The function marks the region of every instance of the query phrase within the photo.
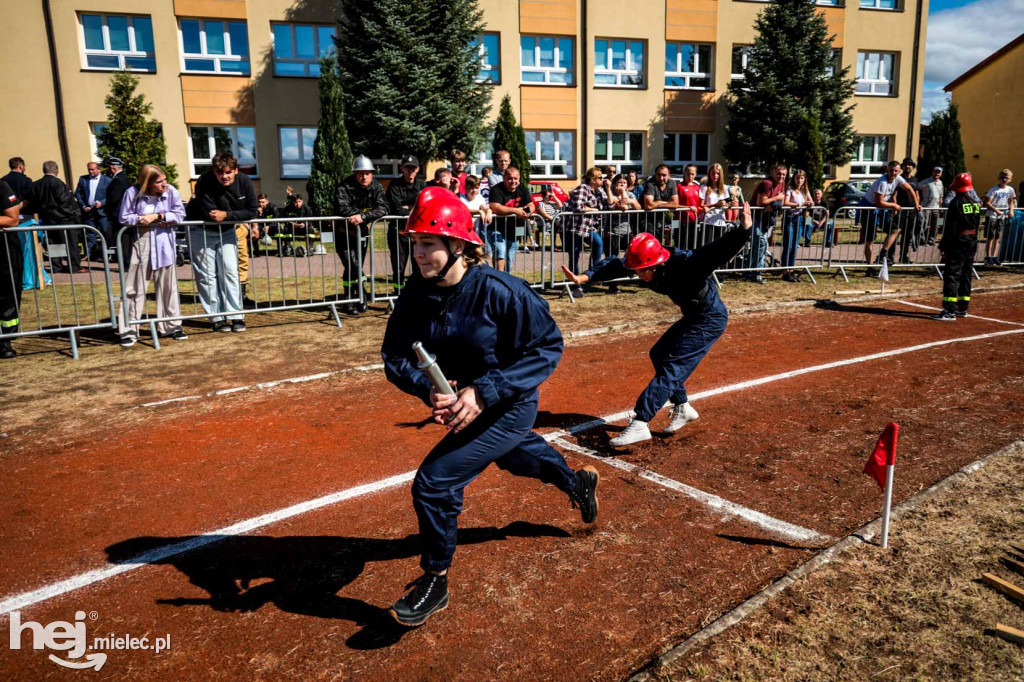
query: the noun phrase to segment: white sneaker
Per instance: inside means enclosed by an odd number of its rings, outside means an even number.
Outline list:
[[[687,424],[698,419],[699,419],[699,414],[688,402],[678,405],[673,405],[670,410],[671,420],[669,424],[665,429],[665,432],[672,433],[680,429]]]
[[[647,440],[651,439],[651,434],[647,422],[635,419],[631,419],[625,430],[619,435],[613,438],[609,441],[611,446],[616,448]]]

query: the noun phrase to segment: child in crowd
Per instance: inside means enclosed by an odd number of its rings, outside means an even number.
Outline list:
[[[1012,186],[1013,172],[1009,169],[1004,169],[999,173],[998,183],[987,191],[983,201],[986,209],[986,252],[985,265],[997,266],[1002,264],[999,254],[1000,239],[1004,228],[1014,216],[1017,199],[1016,193]]]
[[[461,201],[469,210],[473,218],[474,228],[478,234],[484,234],[485,226],[491,225],[492,215],[488,204],[480,192],[480,179],[472,175],[467,175],[464,181],[465,193],[460,194]]]

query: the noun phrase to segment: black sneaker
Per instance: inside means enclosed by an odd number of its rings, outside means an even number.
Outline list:
[[[178,341],[187,340],[188,337],[181,327],[179,327],[169,334],[169,338]]]
[[[956,321],[957,316],[953,311],[943,310],[942,312],[932,315],[930,319],[940,321]]]
[[[246,330],[246,326],[243,320],[232,320],[230,326],[230,331],[238,333],[245,332]]]
[[[409,593],[394,603],[389,612],[394,619],[401,624],[410,627],[422,625],[430,616],[446,608],[449,602],[449,596],[447,575],[439,575],[427,572],[411,584],[413,588]]]
[[[216,332],[231,332],[231,326],[226,320],[222,320],[213,323],[212,330]]]
[[[968,314],[966,310],[957,310],[954,315],[958,318],[964,318],[968,316]]]
[[[134,335],[126,334],[120,338],[120,345],[123,347],[130,347],[136,345],[137,339]]]
[[[10,359],[14,358],[18,355],[11,345],[10,341],[0,341],[0,359]]]
[[[593,466],[587,466],[575,472],[576,484],[570,495],[573,508],[580,508],[582,519],[585,523],[592,523],[597,519],[599,506],[596,491],[599,480],[599,474]]]

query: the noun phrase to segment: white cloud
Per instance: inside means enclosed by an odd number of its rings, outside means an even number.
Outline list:
[[[944,110],[948,107],[949,95],[942,90],[944,83],[939,84],[926,82],[923,89],[921,107],[921,124],[929,123],[932,115],[935,111]]]
[[[928,18],[925,69],[925,81],[939,82],[943,86],[954,80],[982,60],[1024,32],[1024,0],[977,0],[968,5],[932,13]]]

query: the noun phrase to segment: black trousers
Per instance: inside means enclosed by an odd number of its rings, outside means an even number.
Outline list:
[[[387,230],[387,242],[392,275],[391,284],[396,288],[401,288],[405,282],[405,270],[410,258],[410,246],[409,238],[399,234],[400,226],[396,224],[390,224]]]
[[[958,237],[951,248],[945,252],[943,276],[943,309],[952,312],[958,310],[966,312],[969,306],[972,282],[974,256],[977,248],[977,241],[974,235]]]
[[[20,306],[21,302],[23,270],[23,256],[20,240],[17,233],[8,233],[0,237],[0,333],[14,333],[18,331]]]
[[[336,243],[336,249],[344,272],[342,282],[349,297],[358,297],[363,267],[365,263],[367,249],[368,245],[367,238],[356,232],[338,232],[339,243]]]
[[[67,230],[63,230],[47,231],[48,244],[65,244],[67,253],[67,263],[71,272],[76,272],[81,266],[81,258],[78,245],[83,236],[81,229],[71,229]],[[51,268],[55,268],[54,263],[54,259],[50,257]]]

